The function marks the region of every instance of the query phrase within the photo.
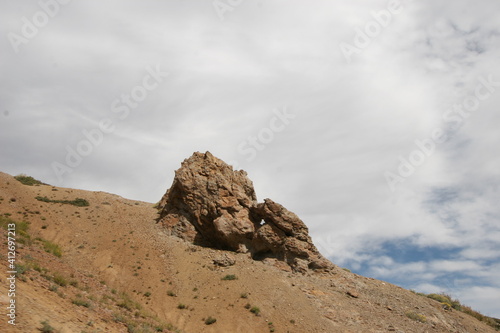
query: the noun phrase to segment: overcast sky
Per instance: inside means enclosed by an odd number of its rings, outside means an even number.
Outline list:
[[[296,213],[306,222],[319,250],[337,264],[364,275],[386,280],[422,292],[446,292],[485,314],[500,317],[500,130],[500,1],[494,0],[381,1],[377,0],[299,1],[295,0],[135,1],[42,0],[38,1],[3,1],[0,5],[0,170],[12,174],[26,173],[52,185],[116,193],[131,199],[157,202],[171,184],[175,169],[195,151],[208,151],[250,174],[260,201],[268,196]]]

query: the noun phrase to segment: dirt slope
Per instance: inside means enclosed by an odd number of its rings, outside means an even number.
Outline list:
[[[16,278],[16,326],[8,325],[6,313],[7,301],[7,233],[1,229],[0,275],[2,282],[0,293],[0,332],[40,332],[42,321],[54,328],[54,332],[202,332],[291,332],[495,332],[492,328],[461,312],[445,309],[442,304],[385,282],[359,276],[338,268],[331,274],[310,273],[305,275],[290,272],[288,265],[279,268],[262,261],[255,261],[245,254],[229,253],[236,261],[234,266],[220,267],[212,263],[225,252],[195,246],[167,234],[156,222],[157,212],[152,203],[133,201],[112,194],[53,187],[48,185],[32,186],[23,185],[8,174],[0,173],[0,214],[6,219],[29,222],[29,236],[16,236],[26,244],[17,243],[16,263],[25,271]],[[68,204],[37,201],[36,196],[57,200],[86,199],[89,207],[78,207]],[[206,321],[210,316],[217,321],[207,326]],[[235,280],[223,280],[228,275],[235,275]],[[57,251],[56,243],[62,251],[59,258]]]

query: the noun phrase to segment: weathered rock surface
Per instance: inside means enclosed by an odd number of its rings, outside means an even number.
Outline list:
[[[208,152],[204,154],[197,152],[182,163],[181,168],[176,171],[172,186],[163,197],[159,204],[160,221],[172,234],[198,245],[246,253],[250,253],[254,259],[261,260],[268,258],[274,258],[286,262],[296,271],[304,272],[309,269],[320,270],[328,270],[334,266],[318,252],[308,234],[308,228],[296,215],[277,203],[267,198],[263,203],[258,203],[252,183],[245,171],[235,171],[228,165]]]

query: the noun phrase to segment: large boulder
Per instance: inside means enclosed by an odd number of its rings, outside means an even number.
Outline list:
[[[235,171],[228,165],[208,152],[204,154],[197,152],[182,163],[181,168],[176,171],[173,183],[159,203],[159,220],[172,234],[198,245],[246,253],[250,253],[257,260],[273,258],[287,262],[294,270],[304,272],[308,269],[329,270],[333,265],[321,256],[313,244],[306,225],[296,215],[277,203],[267,198],[263,203],[258,203],[252,183],[245,171]]]

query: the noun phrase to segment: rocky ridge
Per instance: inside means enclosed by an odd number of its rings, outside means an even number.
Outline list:
[[[252,182],[245,171],[236,171],[230,166],[209,152],[203,153],[196,152],[182,163],[181,167],[176,171],[173,183],[159,203],[159,221],[171,234],[198,245],[249,254],[256,260],[272,260],[284,262],[290,266],[292,270],[304,273],[311,270],[330,271],[334,266],[319,253],[308,234],[308,228],[297,215],[270,199],[266,199],[261,203],[257,202],[256,194]]]

